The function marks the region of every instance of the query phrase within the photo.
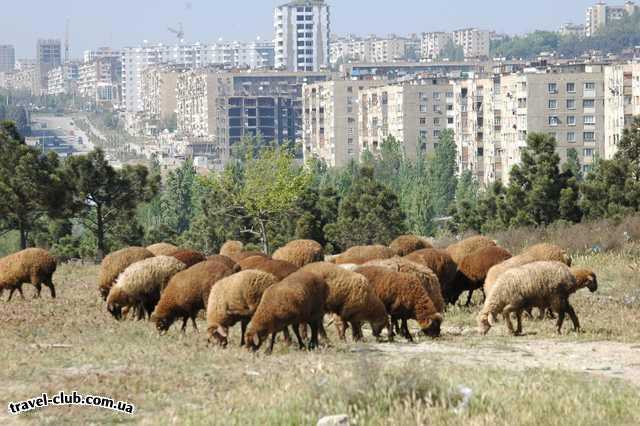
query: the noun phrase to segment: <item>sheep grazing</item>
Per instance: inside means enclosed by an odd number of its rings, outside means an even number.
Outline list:
[[[255,256],[260,256],[265,258],[269,258],[270,257],[261,252],[255,251],[248,251],[246,252],[242,252],[228,255],[234,262],[238,263],[244,259]]]
[[[485,279],[489,270],[494,266],[503,262],[513,257],[510,252],[498,246],[488,246],[475,251],[471,254],[464,257],[458,265],[458,272],[456,278],[451,285],[447,288],[447,292],[444,296],[447,303],[455,304],[460,296],[464,291],[468,291],[467,306],[470,304],[474,290],[483,289]]]
[[[45,250],[37,248],[29,248],[4,257],[0,259],[0,298],[5,289],[10,291],[7,301],[10,301],[16,289],[24,300],[22,288],[22,283],[30,283],[36,287],[35,299],[41,295],[41,285],[43,284],[49,288],[52,298],[56,297],[55,288],[52,281],[52,276],[56,269],[57,265],[55,259]]]
[[[423,239],[419,237],[412,235],[404,235],[395,239],[389,246],[398,256],[405,256],[413,252],[418,250],[432,248],[432,245]]]
[[[235,254],[242,252],[244,247],[243,243],[239,241],[235,241],[231,240],[224,243],[220,249],[219,254],[225,256],[230,257]]]
[[[153,311],[160,298],[162,292],[172,277],[179,272],[186,269],[186,265],[173,257],[165,256],[155,256],[135,263],[126,268],[120,275],[111,289],[107,298],[107,310],[119,321],[122,317],[122,309],[126,307],[141,307],[146,315],[150,315]]]
[[[246,335],[248,347],[254,351],[258,349],[269,334],[272,336],[268,350],[272,351],[277,333],[292,325],[301,349],[305,347],[298,327],[302,324],[309,324],[311,329],[311,337],[308,348],[312,349],[318,346],[318,331],[324,315],[324,309],[330,289],[321,277],[306,271],[299,271],[270,287],[265,291],[258,307],[248,327]]]
[[[153,257],[155,255],[145,248],[141,247],[127,247],[109,254],[101,262],[99,274],[99,291],[103,299],[106,300],[110,290],[117,278],[127,267],[136,262]]]
[[[326,262],[317,262],[305,266],[301,270],[315,274],[324,280],[330,289],[325,306],[326,312],[337,314],[340,321],[336,321],[336,325],[340,339],[345,340],[346,323],[351,325],[353,340],[362,340],[361,328],[360,324],[365,321],[370,323],[375,335],[379,335],[384,327],[388,326],[388,317],[384,306],[363,275],[348,271],[334,264]]]
[[[456,277],[457,271],[457,266],[447,251],[435,249],[424,249],[411,253],[403,258],[415,262],[428,268],[435,273],[439,280],[443,296],[447,293],[449,286],[451,286]]]
[[[180,250],[179,248],[174,245],[169,243],[161,242],[162,243],[157,243],[146,247],[150,252],[154,254],[154,256],[170,256],[176,252]]]
[[[203,254],[193,250],[188,250],[180,250],[173,253],[169,256],[173,257],[182,262],[188,267],[190,267],[198,263],[205,261],[208,258]]]
[[[446,250],[457,265],[460,262],[467,256],[482,248],[488,247],[496,245],[495,241],[483,236],[474,236],[448,246]]]
[[[418,322],[422,330],[427,336],[434,337],[439,336],[443,316],[438,312],[418,278],[410,274],[393,271],[385,267],[369,266],[363,266],[355,271],[367,277],[375,293],[383,303],[392,321],[414,319]],[[414,341],[404,321],[403,323],[402,335],[410,341]],[[388,327],[390,340],[394,337],[392,327]]]
[[[228,343],[228,329],[240,321],[241,325],[241,346],[244,346],[246,327],[257,308],[264,291],[278,281],[276,277],[268,273],[256,270],[245,270],[237,273],[221,280],[211,289],[207,305],[207,317],[209,342],[216,341],[224,348]]]
[[[284,261],[271,259],[259,256],[254,256],[241,260],[239,263],[241,270],[247,270],[254,269],[269,273],[275,276],[279,281],[298,270],[297,266],[291,263]]]
[[[151,316],[151,321],[155,323],[158,330],[162,333],[166,332],[177,319],[182,318],[183,322],[181,331],[184,332],[189,318],[191,319],[194,328],[197,329],[195,319],[199,311],[206,307],[211,289],[216,282],[232,274],[234,270],[216,261],[204,261],[178,273],[171,278],[166,288],[162,293],[160,299]]]
[[[595,274],[590,270],[576,268],[572,271],[565,263],[554,261],[538,261],[509,269],[498,277],[492,290],[488,295],[483,308],[478,318],[478,325],[481,333],[486,334],[491,327],[490,318],[494,318],[501,313],[505,320],[511,334],[522,334],[522,312],[531,307],[537,307],[543,310],[549,308],[558,313],[557,330],[560,334],[566,312],[569,314],[576,331],[580,328],[579,321],[569,301],[569,296],[581,288],[586,287],[592,292],[597,291],[597,280]],[[514,331],[510,316],[512,312],[516,313],[517,327]]]
[[[280,260],[289,262],[295,265],[299,268],[311,263],[321,261],[324,259],[324,251],[322,245],[315,241],[311,240],[295,240],[288,243],[274,252],[272,258],[276,260]]]
[[[492,267],[488,272],[483,286],[485,295],[487,297],[496,281],[500,275],[511,268],[522,266],[537,261],[558,261],[564,263],[569,267],[571,263],[571,259],[563,249],[556,245],[543,243],[531,247],[520,254],[511,258]]]
[[[395,251],[383,245],[370,245],[368,246],[355,246],[350,248],[343,253],[338,255],[331,259],[332,263],[341,264],[358,264],[360,265],[372,260],[390,258],[395,256]]]
[[[413,275],[420,280],[421,284],[425,288],[437,311],[441,313],[444,311],[444,302],[440,282],[436,274],[430,268],[404,258],[395,257],[390,259],[378,260],[368,262],[363,266],[376,266],[385,267],[398,272],[407,273]]]

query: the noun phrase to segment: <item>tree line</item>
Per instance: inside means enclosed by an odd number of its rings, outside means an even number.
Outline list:
[[[560,221],[570,222],[623,216],[640,210],[640,118],[621,137],[616,156],[613,160],[596,159],[592,171],[584,175],[575,150],[568,153],[568,161],[561,165],[554,139],[546,134],[531,133],[520,164],[511,169],[508,186],[496,181],[484,190],[469,171],[457,173],[455,144],[452,131],[444,131],[432,152],[421,152],[415,160],[406,157],[400,141],[388,136],[376,156],[366,151],[360,160],[342,168],[330,168],[316,158],[303,165],[296,159],[297,146],[268,144],[257,138],[247,138],[234,147],[232,158],[221,173],[198,174],[191,160],[163,176],[157,160],[148,167],[141,165],[112,168],[101,150],[61,160],[53,153],[44,154],[26,144],[13,123],[3,121],[0,132],[0,232],[18,232],[21,247],[35,245],[48,247],[61,258],[100,257],[122,246],[151,244],[162,240],[213,254],[228,239],[239,239],[252,248],[270,252],[293,238],[310,238],[322,243],[328,252],[339,252],[352,245],[386,243],[403,233],[431,236],[441,233],[490,232],[520,226],[541,226]]]

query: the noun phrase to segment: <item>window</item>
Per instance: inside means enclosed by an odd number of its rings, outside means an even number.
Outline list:
[[[420,125],[426,125],[426,119],[425,117],[421,117],[420,120]]]
[[[440,106],[435,104],[433,106],[433,111],[439,113],[441,113]]]
[[[584,132],[583,135],[583,140],[586,142],[594,142],[595,140],[595,132]]]
[[[427,131],[425,130],[421,130],[420,133],[420,140],[426,140],[427,138]]]
[[[557,100],[553,99],[552,99],[548,101],[548,108],[551,109],[557,109],[558,105],[557,104]]]
[[[433,92],[433,95],[432,96],[434,100],[438,100],[440,99],[440,95],[442,95],[438,92]]]
[[[583,108],[594,108],[595,106],[595,100],[591,99],[586,99],[584,100],[583,101]]]
[[[454,122],[454,121],[453,117],[448,117],[447,119],[447,123],[449,124],[453,124]]]
[[[556,116],[549,116],[548,119],[548,124],[551,126],[558,126],[559,124],[559,118]]]
[[[570,143],[575,143],[576,141],[576,133],[574,132],[567,132],[567,142]]]
[[[555,83],[549,83],[548,86],[548,93],[553,94],[557,93],[557,84]]]
[[[435,126],[439,126],[440,124],[440,118],[435,118],[433,119],[433,123]]]
[[[567,116],[567,125],[570,126],[575,126],[576,124],[576,117],[574,116]]]
[[[584,90],[587,91],[594,91],[595,89],[595,82],[585,82],[584,85]]]
[[[441,131],[436,129],[436,130],[433,131],[433,134],[435,138],[438,138],[440,135]]]
[[[575,84],[576,83],[570,82],[566,84],[566,91],[569,93],[575,93],[576,89]]]
[[[449,98],[453,98],[453,92],[446,92],[446,97]]]
[[[593,165],[589,164],[590,165],[584,165],[583,164],[582,169],[585,174],[591,172],[593,168]]]
[[[420,113],[426,113],[428,110],[428,108],[426,104],[420,104],[419,109]]]
[[[585,148],[583,152],[583,156],[586,157],[593,157],[594,151],[592,148]]]
[[[566,102],[566,108],[569,110],[575,110],[576,108],[576,100],[574,99],[567,99]]]
[[[583,118],[583,124],[586,125],[595,125],[596,122],[595,117],[596,116],[589,115],[585,115]]]

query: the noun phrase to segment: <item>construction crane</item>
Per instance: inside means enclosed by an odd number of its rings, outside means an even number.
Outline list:
[[[180,23],[178,23],[178,29],[173,29],[175,28],[168,27],[168,30],[172,33],[173,33],[177,36],[178,40],[180,40],[184,39],[184,34],[183,25],[180,21]]]

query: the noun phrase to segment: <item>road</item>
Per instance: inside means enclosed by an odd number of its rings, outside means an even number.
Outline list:
[[[64,155],[77,155],[84,154],[94,149],[93,145],[89,140],[86,134],[75,125],[73,117],[67,116],[60,117],[53,115],[32,115],[32,136],[38,138],[42,141],[45,141],[45,149],[50,150],[54,150]]]

